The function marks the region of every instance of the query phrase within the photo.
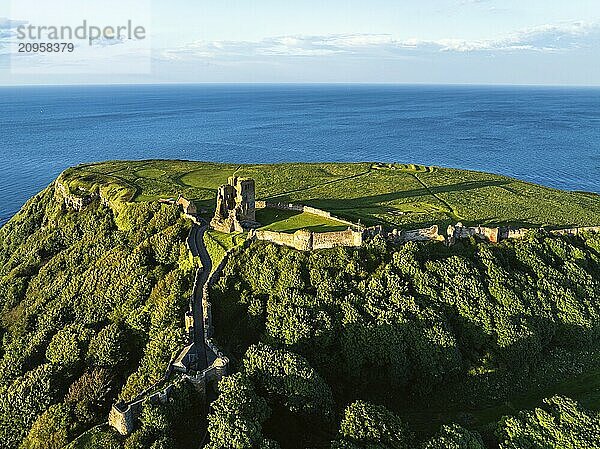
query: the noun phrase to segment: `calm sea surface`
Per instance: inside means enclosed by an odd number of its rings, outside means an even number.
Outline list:
[[[291,161],[365,161],[410,162],[495,172],[558,188],[600,192],[600,89],[487,87],[359,86],[237,86],[36,87],[0,89],[0,224],[14,214],[28,198],[46,186],[65,168],[79,163],[112,159],[168,158],[247,163]]]

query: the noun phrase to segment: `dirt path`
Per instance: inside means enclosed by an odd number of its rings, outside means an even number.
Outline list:
[[[346,180],[355,179],[364,176],[372,172],[372,167],[369,167],[369,169],[363,172],[352,175],[341,177],[312,186],[292,190],[288,191],[269,197],[269,199],[273,199],[294,193],[303,192],[332,184]]]
[[[427,192],[445,206],[446,206],[449,212],[447,215],[451,218],[456,221],[462,221],[462,218],[459,216],[451,205],[432,191],[430,187],[423,181],[419,178],[417,174],[411,172],[411,174],[427,191]]]

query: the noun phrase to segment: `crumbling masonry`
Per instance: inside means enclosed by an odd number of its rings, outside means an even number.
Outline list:
[[[228,184],[221,186],[218,191],[215,215],[211,222],[211,227],[219,231],[227,233],[240,232],[258,227],[256,219],[255,183],[253,179],[234,177],[228,178]]]

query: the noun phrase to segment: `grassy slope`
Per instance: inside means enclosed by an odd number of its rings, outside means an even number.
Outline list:
[[[181,161],[139,161],[135,162],[109,162],[78,167],[67,172],[65,176],[70,182],[108,184],[112,187],[109,191],[124,197],[129,195],[138,202],[182,194],[197,201],[209,214],[213,209],[216,189],[233,174],[255,178],[257,185],[257,195],[259,199],[300,203],[326,209],[340,216],[368,224],[379,222],[407,228],[460,221],[476,224],[510,224],[528,226],[556,226],[597,225],[600,221],[600,195],[577,192],[565,192],[491,174],[442,168],[398,165],[386,166],[367,163],[351,164],[309,164],[239,165]],[[288,228],[292,230],[301,225],[322,226],[334,223],[306,222],[305,217],[298,217],[299,223],[292,222]]]

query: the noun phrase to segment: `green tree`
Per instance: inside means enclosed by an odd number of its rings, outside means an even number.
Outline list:
[[[68,327],[61,330],[55,334],[50,343],[46,352],[47,359],[52,363],[60,365],[70,366],[76,363],[80,360],[80,351],[78,336],[73,329]]]
[[[412,438],[406,425],[395,415],[384,407],[376,405],[363,401],[356,401],[346,408],[340,427],[340,439],[332,445],[338,449],[357,447],[385,449],[407,449],[412,448]]]
[[[484,443],[481,437],[478,433],[469,431],[456,424],[444,425],[436,436],[433,437],[423,444],[423,449],[485,449]]]
[[[556,396],[544,400],[544,405],[532,411],[522,411],[516,416],[504,417],[500,422],[496,433],[500,443],[500,449],[527,449],[531,448],[550,449],[554,448],[569,449],[585,449],[600,447],[600,414],[586,410],[574,400],[564,397]]]
[[[126,334],[122,326],[116,323],[111,323],[102,329],[91,341],[88,350],[88,357],[91,363],[98,367],[111,368],[116,368],[125,361],[127,355],[126,346]]]
[[[329,417],[333,412],[333,400],[331,390],[324,380],[309,364],[303,357],[286,350],[279,350],[264,344],[258,344],[250,347],[246,353],[243,363],[244,371],[262,390],[266,391],[267,395],[285,406],[292,412],[310,415]]]
[[[222,379],[219,383],[219,396],[212,406],[212,411],[208,416],[208,430],[210,434],[210,449],[249,449],[257,446],[263,441],[262,424],[270,416],[270,410],[265,400],[257,394],[250,380],[241,372]]]
[[[72,436],[74,428],[74,421],[70,406],[66,404],[56,404],[47,409],[34,423],[25,439],[23,441],[20,447],[22,449],[61,449],[66,445]]]

